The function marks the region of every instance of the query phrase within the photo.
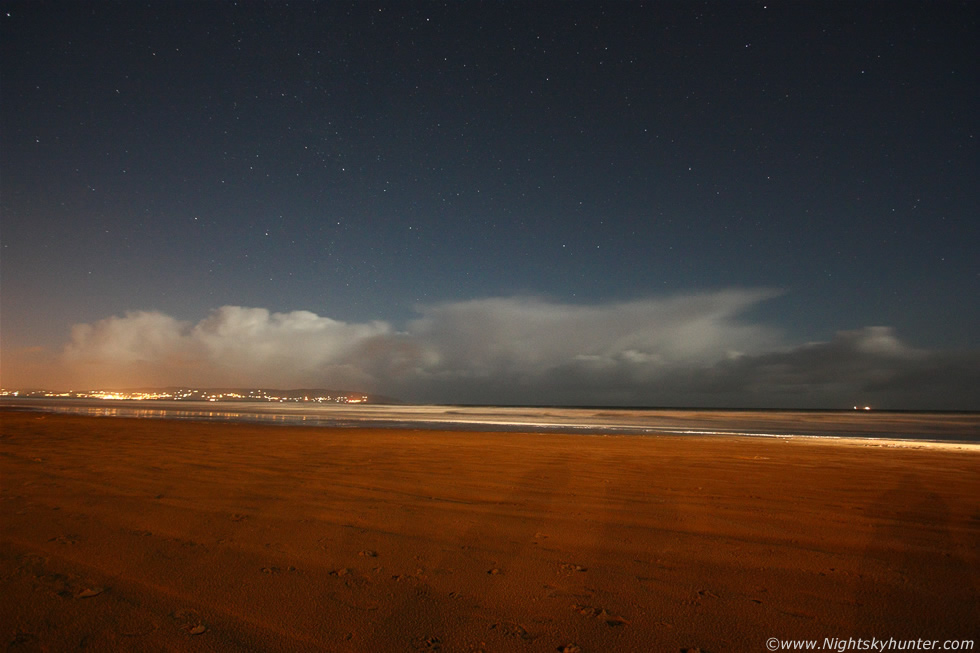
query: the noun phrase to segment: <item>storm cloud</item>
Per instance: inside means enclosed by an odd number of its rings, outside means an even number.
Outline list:
[[[75,326],[61,358],[76,387],[127,387],[164,385],[339,388],[385,393],[411,401],[463,403],[795,407],[841,407],[863,402],[898,408],[976,408],[980,359],[976,352],[938,352],[915,349],[903,343],[889,327],[877,327],[841,332],[829,342],[791,343],[776,329],[744,319],[749,310],[777,294],[773,290],[733,290],[591,305],[561,303],[533,297],[494,298],[420,306],[418,317],[399,328],[384,320],[351,324],[305,311],[274,313],[262,308],[222,306],[195,324],[157,312],[140,311]]]

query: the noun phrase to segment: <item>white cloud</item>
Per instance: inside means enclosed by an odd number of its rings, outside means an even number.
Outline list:
[[[72,327],[71,340],[65,351],[67,360],[98,364],[109,362],[116,364],[125,364],[167,359],[181,348],[181,335],[187,324],[161,313],[151,312],[131,312],[122,317],[110,317],[93,324],[79,324]]]
[[[329,377],[342,384],[359,384],[372,381],[353,361],[359,345],[366,339],[389,333],[390,327],[386,323],[349,324],[318,316],[310,312],[271,313],[265,309],[224,306],[194,326],[157,312],[131,312],[122,317],[111,317],[92,324],[75,325],[64,358],[73,371],[76,382],[86,385],[152,385],[156,384],[297,386],[316,384]]]
[[[906,345],[886,326],[841,333],[830,342],[789,346],[777,330],[743,319],[747,311],[777,293],[767,290],[730,290],[596,305],[567,304],[530,297],[495,298],[422,306],[417,317],[399,331],[387,322],[346,323],[304,311],[273,313],[261,308],[224,306],[194,325],[157,312],[134,312],[75,327],[63,358],[74,374],[75,386],[197,385],[204,386],[322,387],[380,392],[416,401],[467,403],[596,404],[755,406],[846,406],[857,401],[917,401],[971,404],[969,386],[977,387],[973,353],[957,356],[916,350]]]
[[[424,308],[422,317],[409,325],[409,332],[439,358],[433,367],[441,373],[459,373],[465,376],[503,374],[535,375],[576,360],[592,360],[598,363],[629,360],[664,366],[680,363],[704,363],[715,359],[722,352],[734,346],[752,350],[777,339],[772,330],[756,325],[742,325],[735,319],[739,314],[776,293],[762,290],[733,290],[720,292],[596,305],[561,304],[534,298],[497,298],[444,304]]]

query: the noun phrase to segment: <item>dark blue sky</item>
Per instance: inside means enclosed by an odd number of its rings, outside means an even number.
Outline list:
[[[362,384],[427,400],[514,401],[501,387],[547,401],[766,405],[769,394],[787,391],[786,404],[824,405],[911,373],[906,365],[887,373],[855,353],[891,347],[923,373],[958,380],[965,405],[978,391],[972,362],[947,375],[949,360],[975,361],[980,313],[977,126],[978,106],[978,6],[971,2],[381,3],[13,2],[1,6],[2,338],[5,384],[249,383]],[[275,353],[296,343],[295,310],[314,313],[307,352]],[[821,379],[803,353],[820,346],[845,348]],[[790,356],[793,382],[766,377],[764,356]],[[538,360],[538,340],[580,343]],[[274,363],[292,355],[311,364],[292,377]],[[691,376],[689,394],[670,395],[676,373]],[[690,332],[696,357],[664,332]],[[841,390],[854,365],[872,380]],[[694,376],[726,377],[724,397]],[[582,310],[602,317],[566,334]],[[334,342],[334,326],[368,329]],[[264,309],[258,313],[213,311],[223,306]],[[605,373],[581,365],[601,358]],[[722,372],[737,359],[746,370]],[[555,379],[578,379],[571,390]]]

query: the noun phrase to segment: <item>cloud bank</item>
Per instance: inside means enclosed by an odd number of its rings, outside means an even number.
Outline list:
[[[273,313],[261,308],[224,306],[194,325],[158,312],[133,312],[74,327],[62,358],[76,388],[183,385],[340,388],[384,393],[412,401],[455,403],[786,407],[848,407],[858,402],[893,408],[977,409],[980,378],[980,354],[916,350],[901,342],[889,327],[873,327],[839,333],[829,342],[792,344],[778,330],[743,319],[747,311],[777,294],[768,290],[729,290],[716,292],[593,305],[566,304],[533,297],[495,298],[421,306],[418,318],[397,329],[387,321],[346,323],[304,311]]]

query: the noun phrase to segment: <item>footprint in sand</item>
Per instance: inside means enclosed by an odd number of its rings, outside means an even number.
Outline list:
[[[413,640],[413,648],[416,650],[441,650],[441,640],[437,637],[420,637]]]
[[[32,648],[37,644],[38,640],[37,636],[32,633],[18,632],[14,636],[9,642],[8,646],[8,650],[16,650],[22,647],[30,647]]]
[[[628,620],[621,616],[610,614],[606,609],[586,605],[576,604],[574,607],[575,610],[584,616],[600,619],[606,623],[609,627],[617,627],[626,625],[630,623]]]
[[[570,574],[576,572],[586,572],[587,568],[576,564],[570,563],[561,563],[559,566],[560,573],[565,574]]]
[[[347,568],[343,568],[328,572],[329,576],[340,579],[345,587],[351,589],[363,587],[371,584],[367,579],[357,574],[354,570]]]
[[[684,604],[692,606],[701,606],[703,599],[707,598],[718,599],[718,595],[708,590],[703,589],[697,591],[694,597],[684,601]]]
[[[530,633],[520,625],[512,622],[499,622],[490,626],[490,630],[499,630],[504,636],[518,638],[527,641],[531,641],[537,638],[537,636]]]
[[[106,587],[98,586],[76,576],[56,573],[44,574],[42,569],[37,569],[31,572],[40,585],[57,596],[67,599],[83,599],[97,596],[106,591]]]
[[[48,561],[47,557],[38,554],[28,553],[19,557],[19,563],[17,570],[23,573],[40,573],[45,567]]]
[[[106,590],[102,587],[92,587],[83,589],[75,594],[75,598],[89,598],[97,596],[101,594]]]
[[[201,619],[199,614],[193,610],[177,610],[171,615],[179,629],[183,632],[189,635],[194,636],[204,634],[208,629],[207,624]]]

